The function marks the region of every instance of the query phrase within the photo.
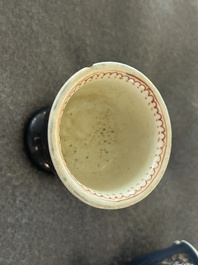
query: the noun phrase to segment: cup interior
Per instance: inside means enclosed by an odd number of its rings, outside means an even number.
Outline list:
[[[153,91],[140,79],[129,74],[116,71],[106,71],[102,72],[97,72],[81,80],[68,95],[62,111],[59,127],[59,138],[61,155],[65,165],[68,169],[76,183],[81,185],[87,190],[105,198],[118,198],[130,196],[143,187],[156,175],[160,168],[165,150],[166,141],[165,132],[165,123],[160,105]]]

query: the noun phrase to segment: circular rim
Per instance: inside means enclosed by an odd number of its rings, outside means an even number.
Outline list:
[[[166,106],[159,92],[149,79],[140,72],[132,67],[121,63],[111,62],[103,62],[92,65],[94,66],[84,68],[72,76],[62,87],[56,97],[52,106],[49,118],[48,129],[48,141],[51,158],[56,171],[63,183],[71,193],[85,203],[98,208],[109,209],[113,209],[124,208],[134,204],[142,200],[155,188],[163,176],[169,160],[171,148],[171,127],[170,120]],[[155,177],[148,184],[141,188],[137,194],[131,197],[114,200],[109,199],[89,191],[91,190],[80,183],[74,178],[64,162],[59,144],[59,125],[61,117],[61,112],[63,111],[66,99],[68,101],[71,96],[75,92],[74,88],[79,86],[77,85],[82,82],[82,80],[89,76],[101,71],[118,71],[137,78],[147,85],[150,88],[159,104],[162,115],[163,113],[163,118],[166,125],[166,147],[161,164],[161,166]]]

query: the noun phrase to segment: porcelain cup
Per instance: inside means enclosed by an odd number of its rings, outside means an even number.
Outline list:
[[[127,265],[198,265],[198,253],[196,249],[188,242],[184,240],[178,241],[180,240],[177,240],[170,246],[166,248],[159,250],[154,251],[150,253],[144,254],[134,258],[134,259],[130,261]]]
[[[35,164],[42,160],[44,167],[56,173],[63,183],[72,194],[85,203],[98,208],[109,209],[115,209],[127,207],[141,201],[155,188],[161,179],[167,166],[171,149],[171,126],[168,112],[165,104],[158,90],[146,76],[132,67],[121,63],[113,62],[103,62],[84,68],[76,73],[62,86],[49,110],[43,109],[32,118],[26,131],[26,147],[31,141],[31,149],[35,151],[35,140],[31,135],[33,130],[37,130],[37,151],[42,150],[35,160]],[[40,114],[40,125],[35,125]],[[34,119],[34,126],[31,124]],[[40,143],[38,138],[40,134]],[[44,129],[45,133],[41,133]]]

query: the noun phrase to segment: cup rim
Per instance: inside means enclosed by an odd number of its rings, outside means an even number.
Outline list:
[[[58,93],[54,101],[50,112],[48,126],[48,142],[50,154],[54,167],[59,177],[63,183],[72,194],[85,203],[97,208],[110,209],[115,209],[124,208],[134,204],[140,201],[150,194],[160,181],[167,167],[170,155],[172,138],[170,118],[165,104],[158,90],[146,76],[136,69],[123,63],[113,62],[101,62],[92,65],[91,67],[86,67],[80,70],[70,77],[62,87]],[[132,76],[141,82],[151,90],[156,100],[159,104],[161,113],[162,113],[166,128],[165,129],[165,141],[164,143],[166,146],[160,166],[160,167],[156,175],[143,186],[133,194],[131,196],[112,199],[104,197],[78,182],[69,170],[63,160],[61,153],[58,138],[59,140],[59,126],[63,109],[69,99],[77,89],[80,82],[95,73],[103,73],[110,70],[118,73],[127,75],[129,78]]]

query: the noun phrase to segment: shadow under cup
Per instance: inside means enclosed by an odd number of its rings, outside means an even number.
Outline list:
[[[53,163],[59,176],[68,189],[81,200],[95,207],[113,209],[126,207],[139,201],[151,192],[160,180],[166,168],[170,153],[171,135],[170,122],[166,107],[158,91],[146,77],[136,70],[126,65],[115,63],[100,63],[80,71],[71,78],[62,88],[55,101],[51,111],[48,129],[49,147]]]

